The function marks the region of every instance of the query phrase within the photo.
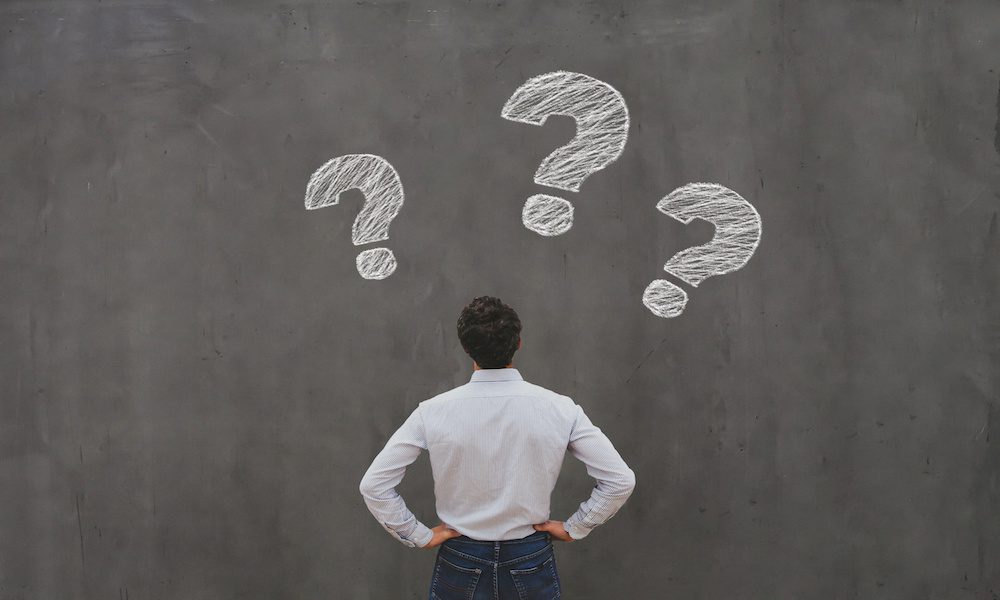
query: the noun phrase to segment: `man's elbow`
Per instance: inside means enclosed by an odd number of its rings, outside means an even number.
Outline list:
[[[372,481],[367,478],[363,478],[360,483],[358,488],[361,495],[366,498],[370,498],[374,495],[374,491]]]
[[[627,496],[631,494],[635,487],[636,479],[634,471],[629,468],[623,475],[620,483],[622,491],[622,494]]]

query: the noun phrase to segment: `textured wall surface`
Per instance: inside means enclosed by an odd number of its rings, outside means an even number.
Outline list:
[[[3,600],[422,599],[427,595],[435,552],[404,547],[379,528],[356,489],[371,460],[418,402],[467,380],[471,369],[453,331],[459,309],[475,295],[497,294],[519,309],[525,328],[516,364],[528,380],[572,396],[611,438],[637,475],[636,491],[621,512],[583,541],[555,546],[565,597],[573,599],[996,599],[1000,594],[1000,123],[1000,4],[993,2],[722,1],[506,2],[10,0],[0,5],[0,594]],[[632,131],[621,158],[564,196],[576,209],[570,232],[545,239],[520,224],[526,197],[552,191],[531,179],[542,158],[575,135],[572,119],[554,116],[541,128],[501,118],[503,103],[528,77],[560,69],[584,73],[613,85],[628,103]],[[745,268],[701,283],[680,318],[659,319],[641,305],[642,292],[673,254],[713,237],[705,221],[684,225],[656,211],[656,201],[686,182],[722,183],[753,203],[764,222],[761,243]],[[310,174],[332,157],[352,153],[380,154],[396,167],[407,195],[388,233],[399,267],[389,279],[366,282],[355,271],[351,226],[364,198],[348,191],[339,205],[307,212],[302,201]],[[410,469],[399,491],[425,525],[438,525],[426,453]],[[594,483],[570,456],[553,500],[552,519],[567,519]]]

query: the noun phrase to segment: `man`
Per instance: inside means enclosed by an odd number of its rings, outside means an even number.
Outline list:
[[[524,381],[511,360],[521,344],[521,323],[515,311],[496,297],[478,297],[461,312],[457,328],[462,347],[474,361],[471,382],[421,402],[374,459],[359,487],[368,508],[385,530],[407,547],[440,548],[431,587],[431,599],[547,599],[559,596],[559,582],[550,538],[567,542],[579,540],[616,514],[634,490],[635,476],[609,440],[572,399]],[[444,522],[432,529],[417,520],[394,487],[402,481],[406,469],[424,449],[428,449],[434,479],[437,514]],[[567,450],[586,465],[588,474],[598,480],[590,496],[565,522],[549,520],[550,498]]]

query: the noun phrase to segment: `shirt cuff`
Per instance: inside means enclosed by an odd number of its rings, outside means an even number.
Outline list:
[[[414,541],[417,547],[425,547],[433,538],[434,534],[432,530],[421,523],[418,522],[417,527],[409,538]]]
[[[580,527],[577,524],[567,521],[563,523],[564,528],[568,534],[572,537],[574,541],[582,539],[590,533],[590,530],[584,529]]]
[[[404,537],[384,523],[379,522],[387,532],[407,547],[422,547],[429,543],[433,538],[433,531],[418,521],[417,525],[409,536]]]

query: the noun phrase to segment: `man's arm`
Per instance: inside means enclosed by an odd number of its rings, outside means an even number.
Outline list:
[[[571,434],[568,446],[570,453],[585,464],[589,475],[598,480],[589,499],[581,504],[577,511],[563,523],[566,531],[575,541],[584,538],[595,528],[613,517],[630,496],[635,486],[635,474],[627,465],[606,435],[590,421],[581,406],[577,405],[576,421]]]
[[[404,479],[406,468],[417,459],[421,451],[427,448],[423,424],[418,406],[390,438],[383,449],[375,458],[362,479],[359,489],[370,512],[388,533],[408,547],[422,547],[431,541],[434,533],[414,516],[394,487]]]

